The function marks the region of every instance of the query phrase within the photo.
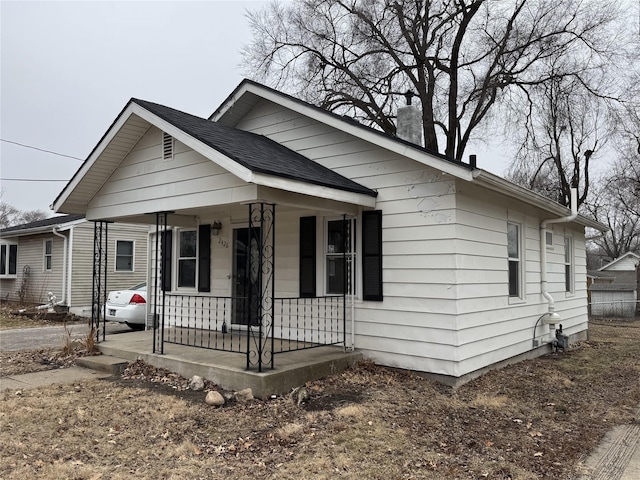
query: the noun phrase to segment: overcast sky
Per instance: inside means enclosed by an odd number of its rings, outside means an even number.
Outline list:
[[[195,115],[208,117],[242,79],[240,49],[251,38],[244,11],[259,8],[265,3],[254,1],[215,1],[177,2],[141,1],[137,2],[51,1],[43,2],[2,0],[0,4],[1,30],[0,138],[0,179],[69,180],[80,165],[80,161],[16,145],[8,141],[85,159],[132,96],[166,105]],[[4,193],[2,200],[21,210],[47,209],[67,182],[29,182],[0,180]],[[501,174],[506,160],[498,154],[489,155],[477,150],[479,167]]]

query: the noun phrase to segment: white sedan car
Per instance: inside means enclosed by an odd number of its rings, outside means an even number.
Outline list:
[[[110,291],[108,295],[106,305],[106,321],[110,321],[124,323],[131,328],[135,330],[141,330],[145,328],[146,320],[146,283],[142,283],[127,290]]]

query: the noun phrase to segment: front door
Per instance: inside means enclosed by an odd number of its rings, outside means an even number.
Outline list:
[[[233,231],[233,274],[232,294],[233,300],[232,323],[237,326],[247,326],[250,318],[252,326],[258,325],[258,302],[260,286],[258,270],[260,229],[254,228],[251,236],[249,228],[238,228]]]

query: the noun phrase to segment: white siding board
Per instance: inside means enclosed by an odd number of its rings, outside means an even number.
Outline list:
[[[455,259],[452,255],[430,254],[415,254],[409,255],[397,254],[395,255],[387,254],[383,256],[383,269],[387,270],[392,268],[426,270],[451,269],[455,269]]]
[[[378,331],[376,325],[381,324],[397,325],[406,327],[455,331],[455,322],[453,317],[439,312],[430,311],[433,305],[429,300],[423,299],[418,303],[416,299],[408,301],[411,303],[403,304],[399,299],[395,299],[394,305],[385,306],[387,302],[385,301],[383,305],[371,303],[368,309],[361,304],[358,307],[357,320],[359,325],[366,323],[370,324],[369,328],[373,329],[374,332]],[[366,316],[366,322],[360,318]],[[390,324],[390,319],[395,320]]]
[[[198,186],[198,182],[205,182],[210,185],[215,185],[219,188],[231,188],[247,184],[228,172],[212,175],[208,168],[204,165],[200,164],[194,166],[185,168],[178,169],[170,175],[166,174],[147,174],[129,178],[122,180],[115,180],[106,185],[101,191],[101,195],[106,195],[142,189],[159,188],[173,190],[178,189],[181,182],[192,182],[190,186],[194,188],[202,188],[206,189],[206,183],[204,187]],[[198,178],[197,182],[191,179],[194,178]]]
[[[421,328],[417,329],[412,326],[407,326],[400,324],[379,323],[375,324],[369,323],[357,323],[355,332],[359,335],[363,335],[373,337],[377,337],[399,341],[412,342],[418,342],[446,347],[457,344],[457,332],[454,330],[433,328],[429,329]]]
[[[384,342],[380,342],[380,338],[376,336],[368,336],[360,333],[356,327],[356,334],[358,337],[358,349],[397,354],[401,353],[408,356],[421,357],[424,359],[456,361],[454,349],[449,345],[442,343],[406,340],[402,339],[388,338]]]

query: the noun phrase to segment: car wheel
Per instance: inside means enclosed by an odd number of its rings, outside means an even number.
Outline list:
[[[144,324],[137,324],[126,322],[126,325],[132,329],[137,331],[144,330],[145,326]]]

